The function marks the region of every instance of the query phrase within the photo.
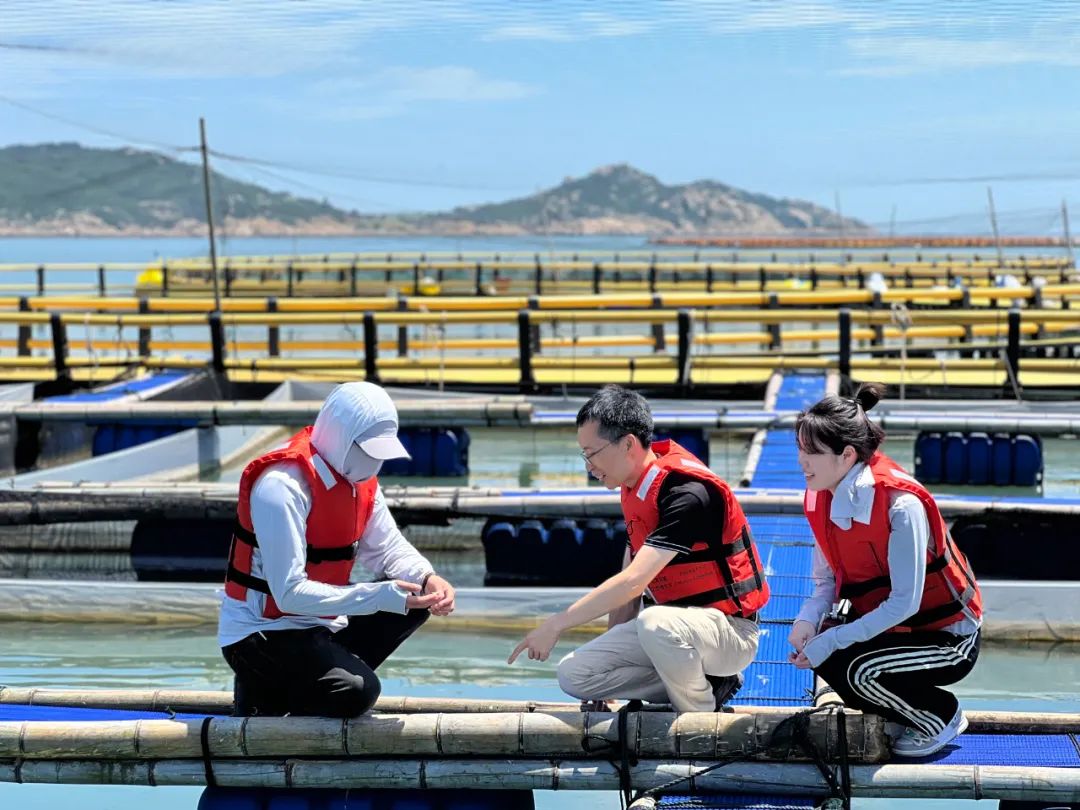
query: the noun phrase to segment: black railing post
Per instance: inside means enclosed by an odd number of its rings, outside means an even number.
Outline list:
[[[845,307],[838,311],[838,369],[842,382],[851,378],[851,337],[852,327],[851,310]]]
[[[138,332],[138,354],[140,358],[146,358],[150,356],[151,327],[147,326],[140,326]],[[148,300],[144,298],[140,298],[138,306],[138,313],[141,315],[149,314],[149,304]]]
[[[31,324],[19,324],[17,331],[17,352],[19,356],[29,356],[31,353],[30,348],[30,344],[32,328]],[[19,312],[30,312],[31,310],[28,298],[24,296],[19,298]]]
[[[817,291],[819,282],[817,269],[815,265],[811,265],[809,268],[809,278],[811,290]]]
[[[99,265],[97,269],[98,291],[98,295],[103,298],[106,297],[106,271],[104,265]]]
[[[293,297],[294,287],[294,266],[291,261],[286,264],[286,296],[290,298]]]
[[[530,310],[524,309],[518,312],[519,371],[520,377],[519,384],[522,391],[534,391],[536,387],[532,366],[532,334]]]
[[[349,297],[357,297],[357,273],[358,269],[356,260],[354,258],[349,269]]]
[[[678,312],[678,348],[677,363],[678,373],[677,382],[679,390],[684,393],[690,388],[691,379],[692,315],[690,310],[681,308]]]
[[[417,296],[421,295],[421,275],[420,262],[413,262],[413,295]]]
[[[55,312],[50,314],[50,322],[52,338],[55,372],[57,379],[69,379],[68,362],[68,339],[65,325],[60,314]]]
[[[480,296],[484,294],[483,287],[483,265],[481,261],[477,261],[475,264],[475,274],[474,291],[476,296]]]
[[[364,312],[363,319],[364,347],[365,379],[370,382],[379,383],[379,376],[377,364],[378,352],[378,336],[374,312]]]
[[[593,294],[597,295],[601,294],[602,288],[602,267],[600,262],[594,262],[593,267],[593,273],[592,288]]]
[[[713,265],[710,263],[706,265],[705,271],[706,291],[708,293],[713,293],[714,275],[714,270]]]
[[[879,323],[872,324],[873,334],[872,345],[879,346],[884,342],[884,325]],[[881,292],[875,289],[872,293],[871,309],[878,310],[882,309],[884,305]]]
[[[1021,328],[1021,312],[1019,308],[1014,307],[1009,310],[1008,317],[1008,331],[1006,357],[1012,373],[1012,379],[1016,386],[1020,387],[1020,350]]]
[[[539,355],[542,351],[542,343],[539,323],[532,323],[530,320],[531,326],[531,335],[530,339],[533,353]],[[528,308],[535,311],[540,308],[538,297],[534,296],[530,296],[528,300]]]
[[[268,345],[268,355],[272,357],[276,357],[280,356],[280,327],[275,323],[271,323],[268,327],[267,339]],[[266,308],[268,313],[276,313],[278,310],[278,302],[276,297],[267,297]]]
[[[656,255],[654,252],[648,268],[648,289],[650,293],[655,293],[657,288],[657,283],[658,269],[656,263]]]
[[[779,322],[768,323],[768,331],[770,339],[769,346],[770,349],[775,349],[780,347],[782,342],[781,331],[781,326]],[[778,309],[779,302],[777,293],[770,293],[768,297],[767,309]]]
[[[167,297],[169,292],[169,276],[170,272],[167,263],[163,263],[161,267],[161,293],[162,297]]]
[[[540,259],[539,254],[535,254],[534,271],[534,293],[537,295],[542,295],[543,275],[543,266]]]
[[[398,357],[403,357],[407,356],[408,350],[408,326],[405,324],[399,324],[397,330],[397,351]],[[403,297],[398,297],[398,311],[406,311],[408,307],[408,303],[407,299]],[[445,340],[445,334],[442,339]]]
[[[652,332],[654,344],[654,352],[660,353],[666,350],[665,328],[663,323],[652,323]],[[652,309],[662,309],[662,295],[654,294],[652,298]]]
[[[45,265],[38,265],[36,272],[36,276],[37,296],[45,296]]]
[[[211,366],[216,373],[223,374],[225,370],[225,360],[226,346],[224,326],[221,313],[215,311],[208,314],[212,355]]]

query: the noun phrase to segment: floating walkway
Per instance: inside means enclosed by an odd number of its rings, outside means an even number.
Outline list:
[[[771,705],[805,707],[813,705],[814,677],[812,671],[796,669],[788,660],[788,631],[804,600],[812,594],[813,584],[810,575],[813,540],[801,511],[799,515],[752,515],[748,517],[769,583],[771,596],[762,613],[763,622],[757,657],[744,674],[746,680],[739,696]],[[757,434],[744,477],[751,486],[796,489],[803,484],[796,460],[793,431],[773,429]],[[772,385],[765,403],[766,408],[802,411],[826,395],[829,382],[834,389],[839,380],[821,375],[785,375]],[[784,791],[777,791],[763,781],[753,801],[764,810],[787,806]],[[713,801],[701,795],[701,807],[720,809],[736,806],[717,796]]]
[[[808,286],[860,286],[872,272],[911,285],[935,280],[993,284],[996,275],[1009,272],[1029,279],[1036,274],[1064,280],[1076,271],[1068,256],[981,256],[975,253],[831,251],[803,253],[791,250],[722,252],[697,248],[693,250],[538,252],[468,253],[366,253],[287,256],[221,256],[216,269],[224,296],[265,295],[268,290],[284,296],[383,294],[387,289],[434,297],[449,293],[488,296],[528,293],[626,291],[630,290],[767,288],[770,284]],[[213,268],[207,258],[166,259],[150,264],[124,263],[0,264],[0,292],[44,295],[95,293],[100,297],[129,291],[167,296],[206,295],[213,285]]]
[[[815,308],[716,309],[684,306],[676,309],[569,309],[462,312],[359,311],[268,313],[124,314],[0,312],[0,321],[16,326],[15,354],[0,357],[0,378],[11,380],[106,380],[139,369],[211,369],[236,382],[274,383],[288,378],[319,380],[363,379],[390,384],[524,391],[592,387],[613,381],[689,394],[693,390],[761,388],[776,370],[836,371],[842,375],[904,384],[910,392],[992,387],[1011,392],[1026,388],[1063,388],[1080,385],[1080,314],[1064,306],[999,309],[887,309],[889,295],[879,295],[878,308],[838,310]],[[32,327],[48,327],[49,339],[30,345]],[[1045,294],[1033,288],[1022,294]]]

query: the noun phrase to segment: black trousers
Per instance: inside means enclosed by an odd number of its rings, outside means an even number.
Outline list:
[[[979,653],[979,633],[967,637],[937,631],[908,633],[885,633],[866,641],[835,652],[814,671],[839,694],[846,705],[867,712],[874,713],[932,736],[939,734],[955,715],[959,704],[955,695],[940,687],[958,682],[972,670]]]
[[[381,691],[380,681],[374,671],[430,616],[428,610],[411,610],[405,615],[382,612],[350,617],[348,626],[335,634],[323,627],[295,630],[276,630],[256,633],[222,649],[225,659],[235,674],[235,715],[355,717],[364,713],[373,706]]]

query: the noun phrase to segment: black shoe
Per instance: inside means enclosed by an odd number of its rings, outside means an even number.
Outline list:
[[[741,673],[729,676],[704,675],[712,687],[715,701],[715,711],[731,711],[724,706],[730,701],[743,685],[744,679]]]

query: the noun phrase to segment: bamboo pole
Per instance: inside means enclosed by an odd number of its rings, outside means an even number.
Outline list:
[[[206,690],[72,689],[52,689],[0,686],[0,705],[55,706],[201,714],[229,714],[233,708],[233,693],[229,691]],[[573,713],[581,710],[577,702],[563,701],[489,700],[479,699],[391,696],[380,696],[373,709],[374,713],[389,714],[439,713]],[[965,712],[969,724],[968,733],[1025,734],[1080,734],[1080,713],[970,710]],[[732,706],[734,714],[789,716],[792,710],[779,707]],[[646,713],[652,710],[647,704]],[[849,714],[859,714],[848,709]]]
[[[12,403],[0,407],[0,414],[12,413],[18,420],[36,422],[96,420],[114,422],[137,420],[197,421],[208,425],[305,424],[312,422],[322,403],[318,401],[267,402],[263,401],[199,401],[163,403],[150,401],[124,404]],[[1060,411],[1004,413],[887,409],[870,417],[889,430],[1032,432],[1048,436],[1080,432],[1080,417]],[[531,427],[565,427],[574,424],[571,414],[549,415],[528,401],[496,399],[476,400],[405,400],[397,402],[402,426],[447,425],[527,425]],[[778,411],[767,405],[761,410],[726,413],[725,409],[696,407],[670,412],[659,410],[654,415],[658,425],[743,430],[790,427],[798,414],[794,411]]]
[[[223,787],[320,788],[618,790],[621,782],[615,764],[601,760],[574,760],[348,759],[259,759],[251,760],[215,760],[210,763],[217,784]],[[904,798],[1000,799],[1052,802],[1080,801],[1080,769],[1068,768],[919,764],[853,765],[850,770],[853,797]],[[673,760],[643,760],[629,770],[633,791],[663,788],[665,793],[726,792],[822,797],[830,793],[814,764],[748,762],[703,772],[711,763]],[[84,760],[0,760],[0,782],[177,786],[198,786],[207,784],[205,763],[193,760],[90,761]]]
[[[168,517],[192,519],[228,519],[235,516],[236,485],[173,486],[166,483],[143,486],[96,484],[41,485],[27,490],[0,490],[0,525],[23,525]],[[617,493],[599,493],[583,489],[550,494],[538,489],[529,494],[507,493],[496,489],[387,487],[384,492],[388,506],[396,515],[408,514],[408,523],[440,523],[453,517],[545,517],[618,519],[622,516]],[[1017,501],[1006,498],[973,499],[943,496],[936,503],[945,517],[981,513],[1080,514],[1080,502]],[[803,514],[802,494],[790,490],[762,491],[735,490],[744,512],[749,515]]]
[[[215,758],[294,757],[526,757],[559,758],[581,756],[582,750],[595,757],[609,758],[623,745],[635,758],[748,758],[771,761],[794,761],[808,758],[791,737],[791,720],[799,713],[633,713],[627,717],[626,736],[620,741],[617,713],[576,711],[571,713],[373,714],[346,720],[310,717],[264,718],[211,718],[208,723],[206,751]],[[108,721],[30,721],[0,722],[0,758],[138,760],[203,758],[201,735],[203,719],[150,720]],[[879,762],[889,757],[883,720],[875,716],[852,713],[844,716],[850,761]],[[806,718],[808,736],[829,762],[839,759],[838,717],[818,712]]]

